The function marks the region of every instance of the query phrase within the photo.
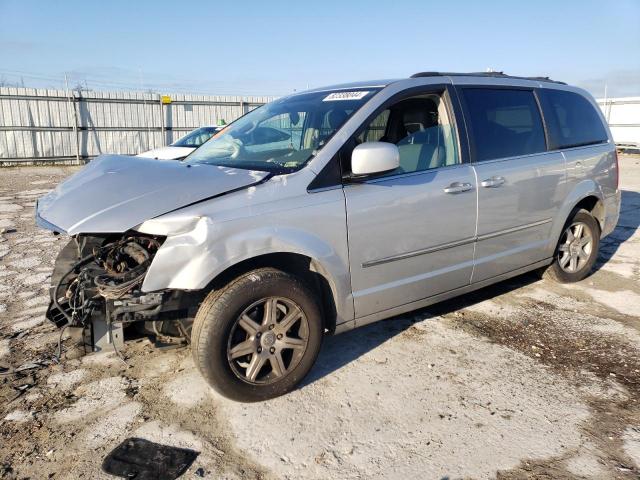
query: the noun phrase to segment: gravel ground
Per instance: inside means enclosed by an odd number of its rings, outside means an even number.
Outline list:
[[[212,393],[196,373],[188,350],[157,351],[143,338],[126,345],[127,366],[110,352],[51,365],[59,333],[44,320],[49,277],[55,256],[66,240],[35,228],[33,218],[34,200],[75,170],[71,167],[25,167],[0,170],[0,276],[0,371],[34,362],[45,365],[16,375],[0,375],[0,478],[109,478],[99,469],[103,458],[126,437],[138,437],[200,452],[184,478],[272,479],[471,478],[562,478],[631,479],[640,475],[640,157],[621,156],[623,207],[618,229],[603,242],[597,272],[577,285],[559,285],[530,274],[439,305],[326,339],[317,364],[303,386],[287,396],[259,404],[235,404]]]

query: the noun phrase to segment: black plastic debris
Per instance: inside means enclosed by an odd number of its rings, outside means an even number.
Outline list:
[[[105,473],[124,478],[140,480],[174,480],[181,476],[195,460],[199,453],[193,450],[166,446],[138,438],[129,438],[124,441],[112,451],[103,461],[102,468]]]

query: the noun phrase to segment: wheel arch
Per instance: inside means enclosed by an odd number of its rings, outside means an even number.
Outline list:
[[[566,197],[553,222],[551,232],[549,246],[549,257],[553,255],[567,220],[578,210],[583,209],[587,211],[595,217],[601,230],[604,228],[605,216],[604,196],[602,190],[598,184],[592,180],[586,180],[575,185],[571,192]]]
[[[595,218],[599,225],[601,232],[604,228],[605,216],[605,211],[604,202],[597,196],[592,194],[585,197],[578,202],[571,211],[572,212],[579,210],[586,210]]]
[[[283,251],[266,253],[246,258],[229,266],[213,277],[204,290],[208,291],[217,290],[236,278],[255,269],[266,267],[272,267],[289,273],[301,279],[319,296],[322,313],[324,328],[331,332],[335,331],[337,316],[335,283],[328,272],[320,262],[309,256],[300,253]]]

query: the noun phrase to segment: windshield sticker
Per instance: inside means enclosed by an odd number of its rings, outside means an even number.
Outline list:
[[[359,100],[365,97],[370,91],[348,91],[346,92],[335,92],[330,94],[323,99],[323,102],[332,101],[340,101],[355,100]]]

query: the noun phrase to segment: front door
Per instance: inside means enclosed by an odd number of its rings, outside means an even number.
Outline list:
[[[400,167],[393,172],[363,181],[345,185],[349,251],[352,285],[356,318],[360,318],[413,302],[469,284],[472,271],[476,222],[476,182],[472,166],[460,162],[457,134],[447,94],[443,91],[432,91],[402,100],[381,111],[373,121],[357,134],[356,142],[383,141],[397,144],[400,154]]]

